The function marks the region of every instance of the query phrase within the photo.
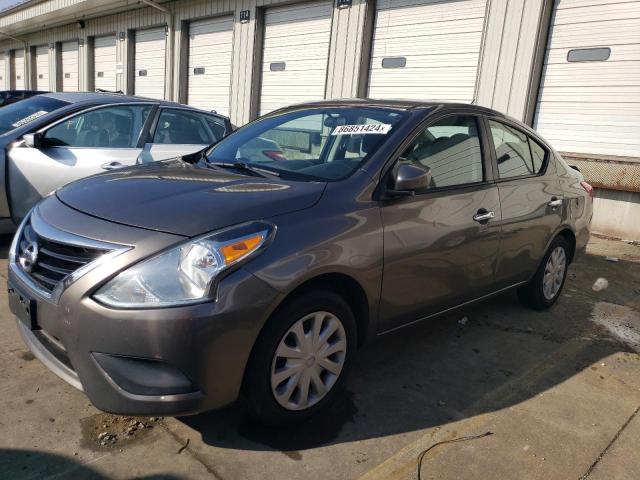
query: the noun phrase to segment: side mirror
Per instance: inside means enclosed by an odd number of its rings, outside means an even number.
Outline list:
[[[43,147],[43,134],[38,132],[34,133],[30,133],[23,135],[24,142],[27,147],[39,149]]]
[[[428,188],[431,182],[432,175],[429,168],[417,166],[413,164],[405,163],[399,163],[395,170],[393,179],[394,183],[393,189],[390,193],[398,195],[414,195],[416,191],[422,190]]]

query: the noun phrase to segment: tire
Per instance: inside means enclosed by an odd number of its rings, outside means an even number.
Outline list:
[[[295,297],[274,313],[267,323],[257,340],[248,364],[243,393],[250,414],[263,424],[282,427],[299,424],[327,409],[335,399],[337,393],[342,386],[350,368],[357,346],[357,335],[355,319],[352,310],[343,298],[331,291],[312,291]],[[324,347],[319,348],[300,343],[300,326],[305,339],[316,338],[315,343]],[[286,358],[280,355],[285,352],[288,356],[293,349],[300,358]],[[322,352],[337,350],[326,358],[330,363],[326,363]],[[326,393],[315,385],[326,386]],[[328,364],[336,374],[324,368]],[[307,401],[303,401],[306,383]],[[321,341],[326,336],[326,344]],[[292,370],[299,372],[291,375]],[[314,337],[316,331],[321,333]]]
[[[521,303],[526,306],[538,310],[542,310],[550,308],[558,299],[562,291],[566,277],[569,264],[569,259],[570,251],[568,243],[564,237],[558,236],[552,242],[543,258],[541,263],[536,273],[527,285],[518,289],[518,297]],[[561,274],[550,274],[555,280],[555,287],[545,290],[545,272],[554,268],[550,259],[553,255],[557,262],[563,259],[564,268]],[[553,293],[550,297],[549,293]]]

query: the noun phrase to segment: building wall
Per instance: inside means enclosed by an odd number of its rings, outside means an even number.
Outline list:
[[[237,126],[246,123],[257,115],[257,99],[259,94],[260,50],[262,43],[261,19],[265,8],[294,1],[288,0],[176,0],[160,3],[174,14],[171,18],[153,7],[142,7],[136,0],[46,0],[11,12],[0,18],[0,30],[26,41],[25,78],[29,84],[32,59],[30,46],[54,44],[50,50],[49,65],[50,90],[59,90],[56,60],[60,42],[79,39],[79,87],[81,91],[92,89],[91,37],[109,34],[123,35],[117,43],[117,62],[122,64],[123,73],[117,76],[117,89],[127,93],[132,91],[129,72],[134,68],[129,42],[133,39],[132,30],[168,24],[166,98],[170,100],[186,101],[186,71],[184,59],[188,48],[188,29],[190,20],[221,15],[234,15],[230,118]],[[545,55],[549,23],[552,17],[554,0],[488,0],[486,10],[475,95],[475,103],[493,108],[531,124],[533,118]],[[375,0],[354,0],[349,8],[334,8],[326,86],[326,98],[349,98],[366,95],[373,24],[375,19]],[[637,225],[638,194],[610,191],[600,188],[595,204],[594,228],[603,233],[617,231],[613,219],[619,218],[622,225]],[[1,39],[0,48],[5,54],[5,69],[0,88],[10,88],[10,50],[25,48],[22,42],[11,39]],[[60,25],[52,28],[38,22],[43,16]],[[239,22],[240,13],[243,9],[250,12],[249,22]],[[85,18],[85,28],[79,29],[75,24],[80,12]],[[628,237],[640,238],[639,234],[630,227]]]
[[[488,17],[485,23],[484,44],[476,95],[477,103],[498,109],[519,119],[523,119],[527,97],[527,83],[532,69],[537,28],[543,0],[490,0],[488,4]],[[185,75],[182,60],[186,47],[188,20],[231,13],[234,17],[231,116],[233,123],[240,125],[249,121],[255,114],[251,107],[258,93],[254,76],[256,47],[260,42],[259,20],[262,8],[287,2],[276,0],[178,0],[161,4],[174,12],[173,29],[174,54],[172,59],[167,47],[167,60],[173,68],[167,68],[166,99],[184,99],[184,82],[179,80]],[[55,9],[72,12],[80,8],[91,12],[111,4],[125,11],[85,20],[85,29],[79,29],[75,23],[75,18],[69,17],[70,24],[24,34],[14,33],[32,46],[53,43],[57,46],[50,53],[50,90],[56,90],[56,55],[59,42],[78,39],[84,44],[80,46],[79,59],[80,90],[91,89],[89,37],[125,33],[117,45],[117,62],[122,63],[125,73],[117,76],[117,88],[125,92],[129,91],[127,70],[133,67],[133,59],[128,58],[130,35],[125,34],[130,30],[167,24],[167,16],[159,10],[149,7],[131,9],[132,2],[99,2],[83,0],[49,0],[0,18],[0,29],[21,22],[29,21]],[[344,98],[357,97],[365,91],[370,45],[371,26],[375,13],[375,2],[371,0],[354,0],[350,8],[334,8],[326,92],[327,98]],[[20,42],[8,39],[0,42],[0,51],[23,47]],[[238,20],[241,10],[250,10],[250,22],[242,23]],[[8,82],[0,87],[9,88]]]
[[[640,240],[640,193],[611,190],[595,188],[594,207],[594,214],[592,222],[592,232],[630,240]]]

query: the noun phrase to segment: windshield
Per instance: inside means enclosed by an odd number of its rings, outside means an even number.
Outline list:
[[[68,104],[69,103],[45,96],[38,95],[3,107],[0,111],[0,135],[3,135],[36,119]]]
[[[349,108],[308,109],[265,118],[244,127],[215,145],[207,153],[207,160],[212,163],[222,163],[239,162],[269,170],[297,179],[329,181],[345,178],[358,168],[389,136],[390,132],[408,115],[403,111],[379,108]]]

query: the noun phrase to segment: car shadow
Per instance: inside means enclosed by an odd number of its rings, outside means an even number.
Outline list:
[[[104,475],[88,465],[71,458],[60,455],[31,450],[11,449],[0,449],[0,474],[7,479],[30,478],[55,478],[93,480],[106,480],[113,477]],[[187,477],[179,477],[172,474],[157,474],[135,478],[141,480],[180,480]]]
[[[499,410],[527,400],[559,384],[612,354],[630,349],[608,337],[590,320],[595,304],[603,299],[624,305],[625,298],[594,295],[590,288],[594,279],[610,266],[592,264],[605,261],[597,256],[572,264],[564,295],[551,310],[544,312],[531,311],[520,306],[514,293],[507,293],[447,316],[427,321],[380,337],[360,352],[345,388],[330,411],[298,428],[279,429],[262,426],[249,417],[241,402],[222,410],[179,418],[182,422],[200,433],[204,443],[222,448],[252,450],[278,450],[287,453],[328,445],[408,433]],[[629,270],[636,281],[640,269],[629,264]]]

